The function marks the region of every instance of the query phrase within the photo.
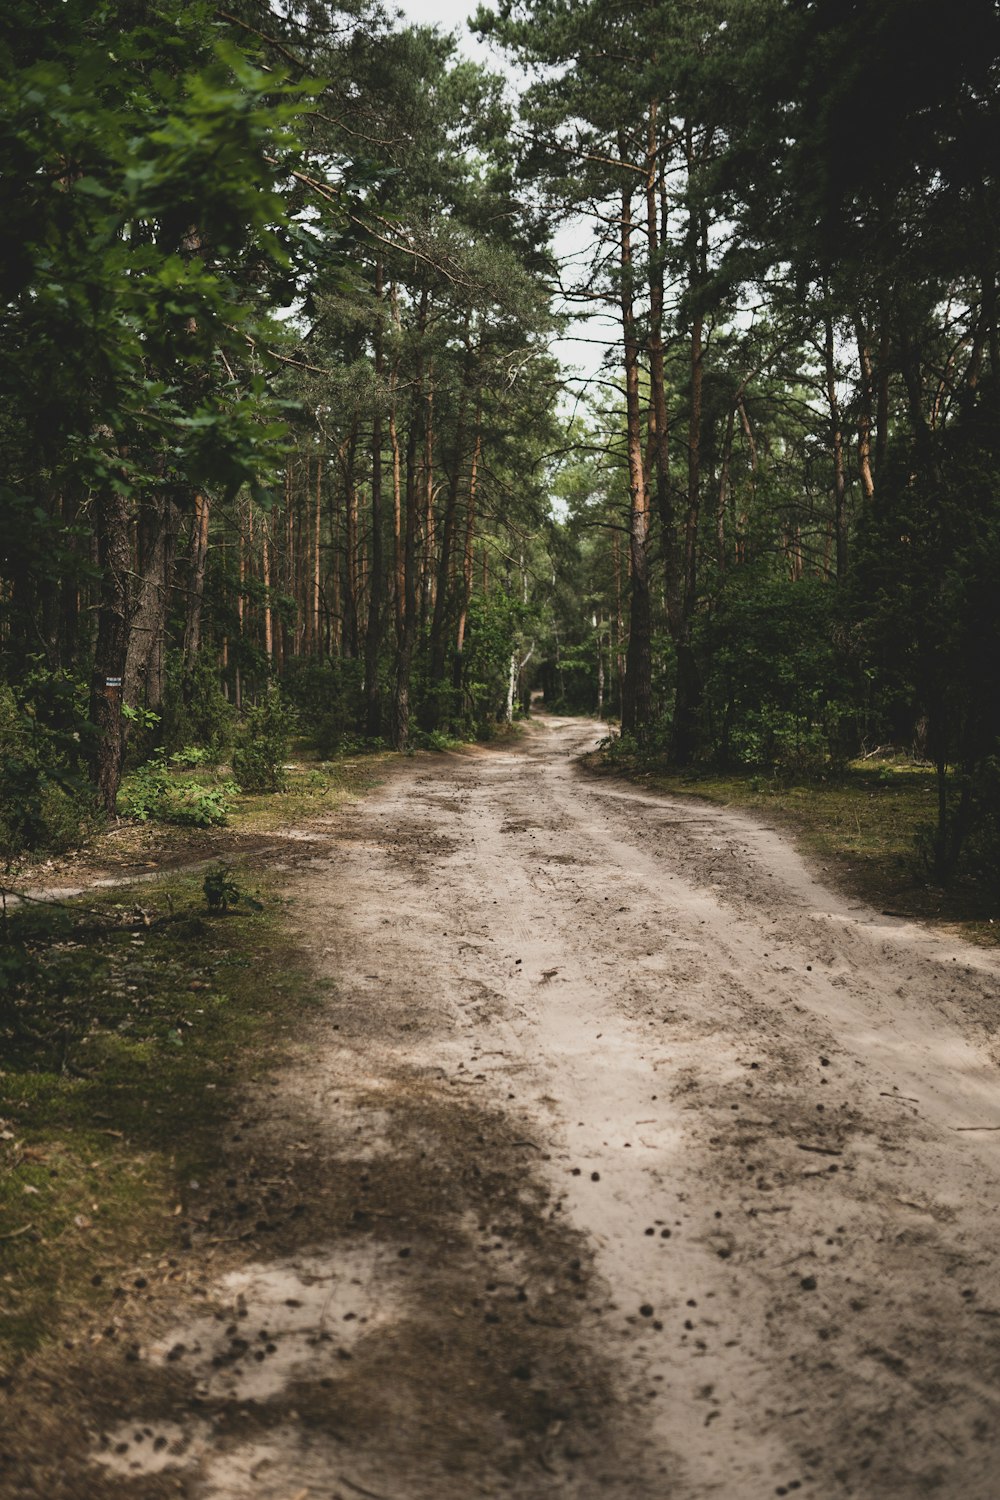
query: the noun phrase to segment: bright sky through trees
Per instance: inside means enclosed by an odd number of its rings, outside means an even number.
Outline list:
[[[456,34],[460,53],[508,77],[512,91],[518,94],[523,76],[507,54],[496,47],[485,44],[469,29],[468,19],[477,7],[473,0],[405,0],[399,7],[401,22],[435,26]],[[600,319],[590,321],[574,320],[565,339],[556,340],[552,346],[567,372],[577,371],[584,380],[598,373],[604,349]],[[555,245],[562,259],[573,257],[577,265],[592,243],[591,229],[583,222],[561,226],[555,235]],[[581,388],[580,381],[573,380],[573,393]],[[569,396],[569,405],[573,404],[576,394]]]

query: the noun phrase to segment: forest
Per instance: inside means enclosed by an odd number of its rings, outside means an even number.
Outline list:
[[[0,578],[0,837],[8,870],[36,852],[71,846],[107,818],[149,814],[172,764],[226,764],[244,792],[275,786],[293,733],[327,758],[368,746],[425,747],[497,733],[541,690],[545,706],[621,725],[612,751],[646,764],[828,779],[861,755],[902,754],[935,770],[937,812],[922,835],[927,870],[943,885],[961,870],[995,886],[1000,880],[1000,335],[997,303],[1000,20],[990,0],[958,0],[945,19],[929,0],[635,0],[498,0],[471,23],[508,61],[507,73],[468,60],[447,32],[403,23],[373,4],[67,0],[56,9],[10,0],[0,21]],[[553,351],[583,319],[602,358],[581,381]],[[210,823],[223,804],[207,790],[170,805],[174,817]]]

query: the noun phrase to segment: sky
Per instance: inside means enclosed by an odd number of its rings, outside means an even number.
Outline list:
[[[459,32],[461,37],[460,49],[465,55],[475,60],[489,64],[497,70],[509,71],[495,52],[472,35],[468,29],[467,19],[478,7],[474,0],[413,0],[395,0],[395,5],[406,20],[418,24],[439,26],[442,30]],[[387,8],[391,13],[394,7],[394,0],[387,0]]]

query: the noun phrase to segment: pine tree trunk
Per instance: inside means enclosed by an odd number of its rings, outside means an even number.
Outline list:
[[[832,316],[826,315],[825,322],[824,361],[830,424],[830,439],[834,476],[834,528],[836,552],[836,574],[838,581],[845,582],[848,567],[847,546],[846,481],[841,411],[836,389],[834,330]]]
[[[425,287],[421,292],[417,322],[417,352],[415,365],[413,398],[406,456],[404,537],[403,542],[403,619],[397,653],[391,727],[393,747],[399,750],[406,749],[409,737],[410,713],[410,682],[418,623],[417,570],[417,539],[420,509],[417,476],[417,456],[423,407],[423,379],[422,342],[427,323],[430,295]]]
[[[133,561],[130,540],[130,519],[125,499],[109,488],[98,493],[96,502],[95,531],[101,578],[95,656],[90,695],[90,719],[95,731],[90,753],[90,773],[101,806],[109,818],[114,816],[123,767],[125,744],[122,691],[125,672],[129,631],[129,583]]]
[[[471,601],[474,571],[474,551],[476,516],[478,475],[482,444],[481,419],[481,405],[477,402],[475,422],[475,436],[471,463],[467,502],[462,574],[462,585],[456,634],[456,643],[453,676],[453,687],[457,694],[461,689],[463,678],[463,655],[469,605]]]
[[[345,466],[345,528],[344,543],[345,559],[343,603],[344,625],[343,643],[345,657],[357,659],[359,652],[358,599],[358,499],[355,478],[355,464],[357,437],[357,421],[352,428],[346,451]]]
[[[200,650],[202,616],[208,548],[210,505],[207,496],[197,492],[194,498],[194,510],[189,555],[188,596],[182,655],[185,674],[191,673]]]
[[[648,725],[651,708],[651,612],[648,567],[649,500],[643,459],[639,369],[639,347],[634,312],[632,250],[632,190],[630,182],[623,191],[620,247],[621,285],[621,312],[624,348],[626,403],[626,433],[630,500],[629,523],[630,616],[628,648],[622,712],[622,730],[642,737]],[[625,160],[625,147],[623,139],[620,143],[621,156]]]
[[[262,554],[264,597],[264,647],[269,667],[273,664],[274,652],[273,620],[271,599],[273,583],[272,572],[273,550],[270,544],[269,531],[269,523],[266,518],[262,524]]]
[[[142,506],[138,524],[138,581],[135,587],[129,630],[123,688],[123,702],[131,707],[143,705],[151,709],[159,708],[163,694],[163,638],[166,625],[170,577],[178,520],[176,506],[167,494],[159,494]]]
[[[381,383],[383,375],[383,353],[381,331],[377,331],[374,346],[376,381],[380,388],[376,392],[372,421],[371,475],[371,574],[368,600],[368,613],[365,640],[365,674],[366,734],[373,739],[381,735],[381,700],[379,678],[379,660],[381,651],[383,620],[383,536]],[[381,304],[383,294],[382,265],[380,260],[376,261],[375,281],[376,297]]]
[[[312,653],[316,656],[323,656],[323,641],[321,623],[321,583],[322,579],[321,568],[322,479],[323,467],[323,459],[321,453],[317,458],[313,528],[313,564],[311,613],[311,641]]]

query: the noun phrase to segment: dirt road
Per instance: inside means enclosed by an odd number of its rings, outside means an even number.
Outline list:
[[[475,1496],[753,1500],[772,1495],[993,1499],[1000,1491],[1000,1115],[997,959],[854,905],[820,886],[783,839],[728,811],[664,800],[580,772],[572,762],[600,733],[592,722],[538,719],[515,747],[417,759],[345,814],[305,865],[290,872],[294,921],[331,983],[330,998],[296,1064],[234,1128],[227,1150],[286,1183],[292,1170],[309,1207],[249,1259],[214,1274],[198,1305],[144,1351],[128,1421],[95,1444],[93,1471],[133,1495],[158,1482],[199,1500],[464,1499]]]

